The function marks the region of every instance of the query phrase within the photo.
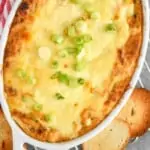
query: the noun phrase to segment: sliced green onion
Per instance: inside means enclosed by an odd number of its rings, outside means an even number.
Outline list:
[[[81,78],[77,79],[73,77],[71,78],[70,79],[69,86],[73,88],[75,88],[79,86],[84,84],[85,83],[84,79]]]
[[[64,40],[63,36],[59,35],[52,35],[51,38],[52,41],[57,44],[61,44],[65,41]]]
[[[41,111],[43,107],[42,104],[37,103],[33,105],[33,110],[37,111]]]
[[[25,79],[27,75],[25,71],[22,69],[18,69],[16,72],[16,74],[19,78],[24,79]]]
[[[57,79],[58,74],[56,73],[54,74],[49,78],[53,79]]]
[[[106,25],[105,28],[106,33],[107,32],[112,31],[116,31],[117,29],[115,24],[114,23],[110,23]]]
[[[69,47],[64,49],[68,52],[66,53],[77,56],[79,53],[80,55],[80,53],[84,47],[84,45],[80,44],[81,45],[76,45],[76,47]]]
[[[57,72],[51,76],[51,79],[57,79],[58,81],[67,85],[69,85],[69,76],[66,74],[59,71]]]
[[[32,99],[28,97],[30,96],[22,96],[22,100],[23,102],[27,102],[32,100]]]
[[[84,47],[84,45],[77,45],[76,50],[76,55],[80,54]]]
[[[74,38],[74,43],[78,45],[82,45],[86,42],[84,42],[84,38],[80,36]]]
[[[76,48],[72,47],[68,47],[64,49],[69,53],[67,54],[74,54],[76,52]]]
[[[52,68],[56,69],[57,67],[58,69],[59,63],[58,65],[58,60],[57,62],[56,60],[52,62]]]
[[[56,93],[55,96],[57,100],[63,100],[64,99],[64,95],[63,97],[61,93]]]
[[[86,3],[88,4],[84,4],[82,7],[85,11],[89,13],[93,12],[93,8],[90,3]]]
[[[79,78],[78,81],[79,84],[82,85],[86,82],[85,81],[83,78]]]
[[[45,116],[44,114],[44,119],[46,122],[50,122],[52,119],[52,115],[50,114],[46,114]]]
[[[59,79],[57,80],[67,85],[69,85],[69,76],[67,74],[59,72],[58,75],[57,79]]]
[[[80,4],[82,0],[71,0],[69,1],[76,4]]]
[[[27,78],[27,82],[31,84],[36,84],[36,79],[33,77],[28,76]]]
[[[82,71],[86,66],[86,62],[83,60],[78,62],[74,65],[74,69],[77,71]]]
[[[98,12],[93,12],[90,14],[90,18],[95,20],[100,18],[100,13]]]
[[[92,36],[88,34],[82,35],[83,38],[85,43],[89,43],[88,42],[92,41]]]
[[[78,36],[74,38],[74,43],[77,45],[84,45],[84,44],[89,42],[92,41],[92,36],[88,34],[86,34],[84,35]]]
[[[62,49],[64,50],[60,50],[58,53],[59,56],[63,58],[67,57],[68,55],[68,53],[66,49]]]
[[[87,25],[85,21],[81,20],[77,21],[75,24],[76,30],[82,33],[85,33],[87,30]]]
[[[54,77],[51,79],[56,79],[56,77],[58,81],[67,85],[68,86],[72,87],[76,87],[85,83],[82,83],[85,81],[81,78],[78,79],[72,76],[70,76],[66,74],[59,71],[60,72],[55,73],[52,77]],[[80,71],[85,67],[85,61],[81,61],[81,62],[76,63],[74,67],[75,67],[75,70]],[[59,96],[60,94],[61,93],[57,93],[55,94]]]
[[[69,26],[71,27],[68,27],[67,33],[69,37],[73,37],[76,36],[76,30],[74,26]]]
[[[34,84],[36,83],[36,79],[32,77],[27,75],[28,74],[24,71],[25,70],[19,69],[16,71],[16,75],[21,79],[27,81],[27,83]]]

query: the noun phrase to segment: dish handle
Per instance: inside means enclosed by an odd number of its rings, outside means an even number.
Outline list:
[[[23,150],[23,146],[24,142],[22,139],[24,138],[22,138],[14,131],[12,131],[13,137],[13,150]]]

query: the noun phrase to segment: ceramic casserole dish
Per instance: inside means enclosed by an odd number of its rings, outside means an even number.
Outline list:
[[[12,23],[15,24],[13,21],[15,19],[15,15],[20,5],[22,10],[28,8],[28,6],[20,0],[17,0],[14,4],[6,23],[5,27],[3,31],[2,36],[0,43],[1,50],[0,53],[1,72],[2,72],[0,80],[0,95],[2,107],[6,117],[11,127],[13,132],[14,146],[14,150],[22,149],[23,143],[29,143],[38,147],[46,149],[50,149],[55,150],[59,149],[64,150],[80,144],[88,140],[93,137],[100,132],[111,123],[111,121],[115,118],[126,103],[135,86],[140,74],[144,61],[146,53],[148,43],[149,33],[149,15],[148,0],[141,0],[142,4],[143,17],[142,36],[142,41],[140,55],[138,59],[137,66],[131,81],[130,80],[129,88],[126,88],[123,95],[120,100],[106,116],[93,127],[89,128],[85,126],[83,126],[83,130],[81,130],[81,134],[78,136],[74,135],[69,139],[62,138],[62,140],[57,139],[53,141],[53,135],[46,143],[47,139],[43,137],[33,135],[29,136],[30,134],[27,135],[23,125],[22,127],[17,119],[11,117],[13,116],[10,112],[10,110],[5,92],[7,93],[6,87],[4,86],[5,80],[7,77],[5,71],[5,64],[6,66],[5,57],[5,50],[9,47],[7,42],[9,37],[9,33],[11,28]],[[86,14],[88,11],[88,15],[84,15],[87,16],[76,21],[75,22],[75,26],[77,31],[77,35],[82,30],[83,33],[86,28],[84,22],[88,17],[89,20],[89,12],[90,14],[90,19],[96,19],[100,16],[96,12],[92,13],[88,10],[86,6]],[[62,87],[65,88],[69,86],[74,87],[79,86],[74,83],[76,79],[61,72],[57,72],[57,76],[55,76],[58,81],[62,82]],[[69,32],[66,36],[70,38],[76,44],[81,46],[81,42],[84,46],[92,40],[91,36],[82,33],[82,35],[78,36],[72,37],[73,32]],[[38,56],[46,62],[50,55],[48,47],[38,47]],[[19,74],[17,74],[21,78],[21,82],[29,82],[32,84],[37,84],[31,79],[29,75],[26,75],[26,73],[19,70]],[[54,46],[58,44],[62,44],[63,38],[57,35],[52,35],[51,39],[55,44]],[[114,33],[116,29],[115,25],[112,23],[108,23],[106,27],[105,26],[105,31],[110,31]],[[64,100],[66,95],[65,96],[60,93],[55,93],[55,99],[60,100]],[[65,127],[59,126],[60,122],[56,124],[58,125],[53,124],[53,126],[59,129],[62,133],[66,133]],[[38,111],[42,108],[41,105],[37,104],[33,107]],[[76,81],[79,81],[79,84],[84,84],[84,79],[80,78]],[[97,54],[93,56],[90,55],[86,57],[90,62],[92,57],[96,57]],[[84,56],[81,53],[78,57],[76,53],[76,59],[80,59]],[[50,120],[48,115],[45,119],[47,122]],[[87,120],[87,126],[91,123],[91,120]],[[66,121],[64,116],[64,118],[65,122],[71,123],[67,119]],[[76,65],[77,70],[82,68]],[[29,126],[31,122],[27,122],[26,125]],[[47,54],[43,55],[43,50]],[[72,12],[75,9],[73,5]],[[54,65],[53,67],[56,67],[56,61]],[[56,15],[58,13],[60,16],[59,12],[56,11]],[[19,86],[20,82],[16,82]],[[26,116],[22,115],[22,119]],[[26,39],[29,37],[25,35]],[[9,89],[12,93],[14,91]],[[124,15],[122,12],[120,15]],[[127,35],[124,33],[124,37]],[[86,101],[87,104],[90,101]],[[22,110],[22,107],[18,105]],[[68,111],[71,111],[68,107]],[[40,112],[38,116],[40,118]],[[66,6],[65,2],[63,5]],[[115,17],[118,18],[117,14]],[[109,62],[111,59],[108,58]],[[17,115],[16,111],[14,114]],[[73,117],[68,119],[71,120]],[[107,34],[112,34],[111,32]],[[74,81],[72,85],[72,80]],[[60,3],[62,2],[58,0]],[[8,55],[8,57],[12,54]],[[58,116],[56,112],[57,118]],[[17,36],[18,35],[12,35]],[[61,103],[60,102],[55,103]],[[72,1],[75,2],[77,1]],[[59,8],[62,9],[64,8]],[[61,11],[64,12],[66,11]],[[90,25],[90,20],[89,23]],[[44,26],[44,21],[43,24]],[[71,26],[72,28],[72,23]],[[34,38],[34,33],[33,36]],[[11,80],[10,83],[11,85]],[[65,114],[65,109],[64,112]],[[59,115],[59,110],[58,113]],[[18,73],[18,69],[17,72]]]

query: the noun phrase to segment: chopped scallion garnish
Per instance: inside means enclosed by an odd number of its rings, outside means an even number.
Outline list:
[[[67,54],[74,54],[76,52],[76,48],[72,47],[68,47],[64,49],[69,53]]]
[[[107,32],[112,31],[116,31],[116,25],[114,23],[110,23],[106,25],[105,28],[106,33]]]
[[[65,41],[64,40],[63,36],[54,34],[54,35],[51,36],[51,40],[57,44],[61,44]]]
[[[57,79],[59,79],[57,80],[67,85],[69,85],[69,76],[67,74],[59,72],[58,75]]]
[[[58,73],[56,73],[52,75],[51,78],[52,79],[57,79],[58,75]]]
[[[57,79],[58,81],[67,85],[69,85],[69,76],[66,74],[59,71],[57,72],[51,76],[51,79]]]
[[[78,61],[78,62],[74,64],[74,69],[77,71],[81,71],[85,68],[86,64],[86,63],[83,59],[82,61]]]
[[[16,72],[16,74],[19,78],[24,79],[25,79],[27,75],[25,71],[22,69],[18,69]]]
[[[52,118],[52,115],[50,114],[46,114],[45,116],[44,114],[44,119],[46,122],[50,122]]]
[[[87,3],[82,6],[82,7],[85,11],[89,13],[93,12],[93,8],[90,3]]]
[[[72,76],[70,76],[66,74],[59,71],[60,72],[57,72],[53,75],[52,75],[51,79],[56,79],[60,82],[65,84],[70,87],[74,87],[73,88],[78,86],[84,84],[84,79],[80,78],[78,79]],[[85,66],[86,65],[82,62],[79,63],[79,62],[75,65],[75,69],[79,71],[83,69]],[[57,95],[59,98],[60,94],[61,93],[56,93],[56,97]]]
[[[69,26],[67,32],[67,33],[69,37],[73,37],[76,36],[76,30],[74,26]]]
[[[85,81],[83,78],[79,78],[78,81],[79,84],[82,85],[86,82]]]
[[[81,36],[76,37],[74,39],[74,43],[78,45],[82,45],[86,42],[84,42],[84,38]]]
[[[17,77],[18,77],[22,80],[27,81],[27,83],[34,84],[36,83],[36,79],[35,78],[28,75],[24,70],[20,69],[19,68],[16,72]]]
[[[61,93],[56,93],[55,96],[57,100],[63,100],[64,99],[64,95],[63,97]]]
[[[98,12],[91,12],[90,17],[90,18],[95,20],[100,18],[100,13]]]
[[[22,101],[25,102],[26,102],[31,100],[32,99],[27,96],[22,96]]]
[[[33,110],[37,111],[41,111],[43,107],[42,104],[36,103],[33,105]]]
[[[36,79],[33,77],[29,76],[26,78],[28,83],[32,84],[36,84]]]
[[[68,55],[68,53],[66,49],[62,49],[64,50],[60,50],[58,53],[59,56],[63,58],[67,57]]]
[[[78,36],[74,38],[74,43],[77,45],[84,45],[84,44],[89,42],[92,41],[92,37],[88,34],[83,34],[85,35]]]
[[[71,0],[69,1],[76,4],[80,4],[82,0]]]
[[[76,55],[80,54],[84,47],[84,45],[77,45],[76,50]]]
[[[52,62],[52,68],[57,69],[59,65],[58,63],[59,62],[55,60],[55,61]]]
[[[88,34],[82,35],[83,38],[85,43],[89,43],[88,42],[92,41],[92,36]]]

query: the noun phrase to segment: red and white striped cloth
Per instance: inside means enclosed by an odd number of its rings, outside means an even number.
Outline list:
[[[0,0],[0,37],[2,32],[2,31],[4,27],[6,20],[11,9],[13,4],[14,0]]]

